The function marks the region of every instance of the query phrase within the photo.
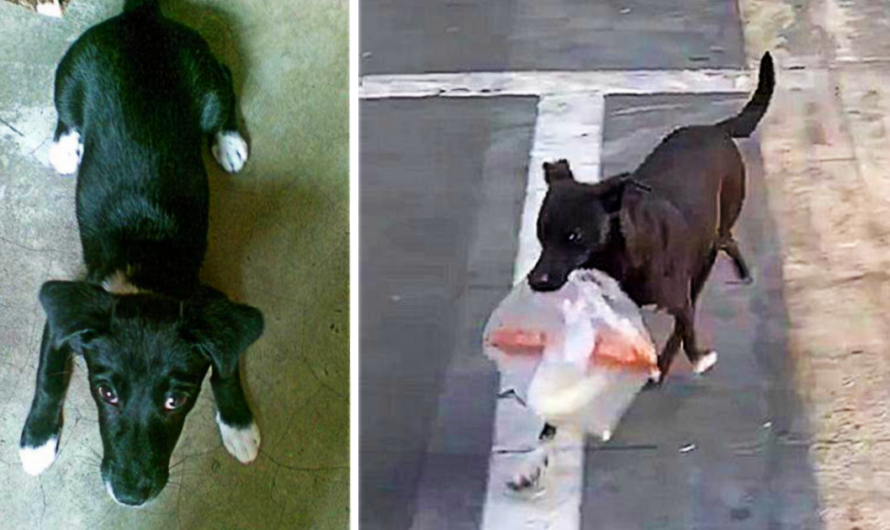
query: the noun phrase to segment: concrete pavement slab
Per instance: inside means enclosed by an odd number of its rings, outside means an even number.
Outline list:
[[[511,286],[519,218],[524,198],[526,166],[535,116],[534,97],[463,100],[422,99],[367,102],[362,103],[361,256],[360,437],[360,515],[362,528],[389,530],[413,528],[476,528],[481,514],[490,449],[497,376],[493,366],[482,355],[477,343],[487,315]]]
[[[497,0],[485,2],[416,2],[409,0],[366,0],[361,3],[361,74],[475,71],[703,68],[739,67],[743,64],[742,35],[735,2],[728,0],[661,1],[627,0],[620,2],[591,2],[584,0]]]

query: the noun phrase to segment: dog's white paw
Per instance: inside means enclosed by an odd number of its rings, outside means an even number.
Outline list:
[[[718,356],[716,351],[709,351],[703,356],[694,363],[693,368],[693,372],[699,375],[704,373],[711,369],[717,362]]]
[[[49,159],[52,166],[59,174],[66,175],[70,175],[76,173],[79,167],[82,158],[83,150],[80,134],[74,130],[60,136],[58,141],[53,142],[49,149]]]
[[[656,384],[660,382],[662,373],[660,369],[656,368],[653,368],[649,370],[648,381]]]
[[[40,14],[56,18],[62,18],[62,9],[59,0],[55,0],[51,2],[38,3],[36,7],[36,11]]]
[[[105,489],[108,494],[114,501],[117,505],[121,506],[128,507],[128,506],[120,501],[116,496],[113,490],[111,483],[107,481],[104,481]],[[134,506],[129,506],[131,508]]]
[[[514,475],[507,483],[507,487],[513,491],[519,493],[536,491],[541,489],[546,471],[550,464],[551,455],[549,449],[545,444],[531,451],[524,460]]]
[[[219,413],[217,413],[216,418],[224,445],[227,451],[241,463],[247,464],[255,460],[258,454],[261,439],[260,432],[255,422],[252,422],[249,427],[241,429],[230,426],[221,421]]]
[[[214,157],[223,169],[230,173],[236,173],[242,169],[248,158],[248,146],[246,142],[237,131],[223,131],[216,134],[214,143],[212,147],[212,153]]]
[[[56,459],[58,446],[58,437],[51,437],[44,445],[37,447],[22,446],[19,450],[19,455],[24,470],[28,475],[36,476],[40,474],[51,466]]]

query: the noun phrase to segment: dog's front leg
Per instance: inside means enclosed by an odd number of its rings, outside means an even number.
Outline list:
[[[258,454],[260,443],[260,433],[248,404],[241,383],[237,367],[232,374],[222,375],[214,369],[211,379],[211,385],[218,410],[216,418],[224,445],[229,453],[242,463],[246,464],[255,460]]]
[[[657,364],[658,364],[659,375],[657,379],[650,379],[645,388],[652,388],[661,384],[666,377],[674,357],[679,350],[683,335],[675,318],[675,326],[664,347],[658,358]]]
[[[34,399],[21,435],[19,455],[25,472],[36,476],[50,467],[56,458],[60,434],[63,422],[62,414],[64,401],[70,379],[68,365],[70,350],[66,347],[59,349],[53,347],[48,324],[44,328],[41,344]]]
[[[701,374],[707,371],[715,365],[717,361],[717,352],[712,350],[703,351],[699,349],[694,328],[694,306],[688,304],[675,314],[676,324],[676,328],[682,333],[683,347],[688,359],[691,363],[695,374]]]
[[[552,443],[556,435],[556,428],[546,422],[539,436],[539,445],[526,456],[521,467],[514,476],[507,484],[508,488],[516,492],[522,492],[529,491],[538,487],[545,473],[551,462],[552,456]]]

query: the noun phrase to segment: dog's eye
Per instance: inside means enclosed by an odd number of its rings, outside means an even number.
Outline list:
[[[168,395],[165,401],[165,409],[169,411],[175,410],[183,406],[186,402],[188,398],[185,394],[172,394]]]
[[[107,385],[102,384],[98,386],[97,390],[102,400],[109,404],[113,405],[117,405],[119,403],[119,399],[117,395],[112,388]]]
[[[582,241],[582,236],[580,232],[576,231],[569,233],[566,237],[567,241],[572,244],[578,244]]]

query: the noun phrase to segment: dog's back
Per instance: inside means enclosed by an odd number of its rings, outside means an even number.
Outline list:
[[[85,258],[91,279],[99,282],[118,271],[139,269],[152,271],[159,281],[150,282],[155,290],[167,285],[173,290],[197,283],[197,274],[205,254],[208,210],[208,183],[200,147],[208,128],[205,123],[220,121],[216,114],[232,105],[228,94],[213,87],[226,84],[228,72],[216,62],[205,42],[195,32],[162,16],[154,0],[128,1],[124,13],[90,29],[76,42],[62,60],[57,71],[56,98],[61,119],[66,120],[65,113],[79,113],[70,120],[82,123],[83,156],[78,177],[77,212]]]
[[[761,62],[757,89],[743,110],[737,115],[713,125],[684,127],[671,132],[634,172],[633,178],[649,186],[674,205],[683,215],[692,231],[687,235],[692,238],[701,238],[703,251],[711,247],[715,227],[719,237],[727,235],[737,219],[745,196],[745,167],[733,139],[747,137],[752,133],[767,109],[774,87],[774,70],[771,56],[766,54]],[[716,202],[708,198],[719,196],[719,208]]]

